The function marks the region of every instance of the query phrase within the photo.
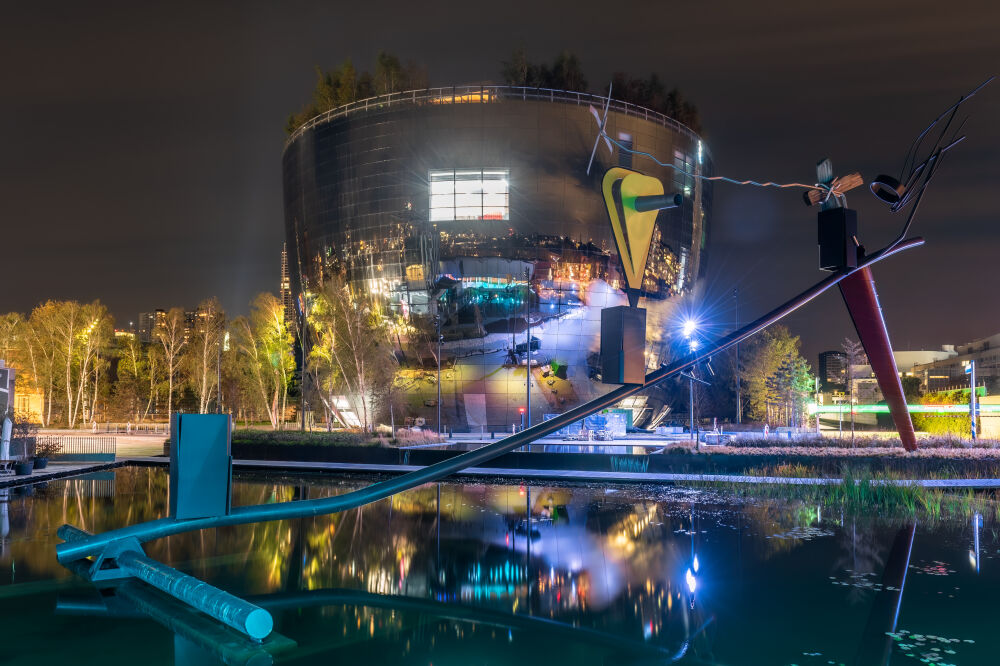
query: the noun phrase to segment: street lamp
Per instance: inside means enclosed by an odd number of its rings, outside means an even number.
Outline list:
[[[436,326],[437,340],[437,399],[436,403],[437,411],[437,425],[438,435],[440,439],[442,433],[441,416],[441,348],[442,340],[441,327],[442,323],[440,314],[435,314],[434,321]]]
[[[526,337],[526,355],[527,359],[526,368],[526,410],[525,414],[527,427],[531,428],[531,365],[532,355],[531,332],[530,309],[531,285],[529,271],[526,266],[523,271],[526,287],[525,305]]]
[[[742,410],[741,383],[740,374],[740,358],[739,354],[740,346],[738,342],[735,346],[736,373],[736,420],[737,424],[741,424]],[[734,287],[733,292],[735,311],[735,330],[739,330],[740,326],[739,321],[739,310],[738,289]]]
[[[688,348],[692,354],[696,352],[699,346],[699,341],[693,338],[698,328],[698,322],[692,318],[687,318],[683,321],[681,332],[687,340]],[[689,382],[689,401],[690,423],[689,427],[691,440],[695,440],[694,403],[694,391],[693,387],[695,378],[692,373],[685,373]]]

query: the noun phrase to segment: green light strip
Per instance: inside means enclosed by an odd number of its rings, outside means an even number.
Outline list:
[[[969,404],[942,404],[938,405],[908,404],[908,412],[937,413],[946,413],[969,414]],[[818,406],[813,403],[808,403],[807,408],[808,414],[835,414],[839,413],[850,414],[851,410],[849,405],[842,405]],[[855,405],[853,410],[855,414],[864,413],[889,413],[888,405]],[[985,405],[979,404],[978,409],[979,413],[1000,413],[1000,404],[994,405]]]

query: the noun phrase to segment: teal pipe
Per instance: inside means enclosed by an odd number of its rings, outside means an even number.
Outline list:
[[[273,619],[268,611],[155,560],[136,550],[124,550],[115,557],[115,562],[121,570],[229,626],[257,641],[261,640],[271,633],[273,626]],[[56,533],[68,543],[77,543],[94,535],[69,525],[63,525]]]
[[[715,345],[703,348],[685,359],[647,374],[642,384],[623,385],[602,396],[502,440],[392,479],[372,484],[358,490],[337,496],[319,499],[235,507],[229,515],[183,520],[164,518],[121,528],[78,540],[57,545],[57,560],[64,564],[97,554],[114,541],[133,537],[142,542],[195,530],[276,520],[319,516],[355,508],[439,479],[492,459],[549,434],[687,369],[743,341],[814,299],[853,273],[897,253],[923,244],[923,238],[913,238],[868,256],[857,268],[844,270],[833,274],[767,314],[725,337]]]

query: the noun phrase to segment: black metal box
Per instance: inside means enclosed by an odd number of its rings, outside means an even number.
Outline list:
[[[818,236],[820,269],[833,272],[846,268],[853,268],[857,266],[857,246],[856,242],[857,228],[857,214],[854,210],[843,208],[836,208],[818,212]]]
[[[603,309],[601,315],[601,356],[602,382],[610,384],[642,384],[645,378],[645,347],[646,309],[618,306]]]

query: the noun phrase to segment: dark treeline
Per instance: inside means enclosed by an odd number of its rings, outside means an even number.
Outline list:
[[[505,85],[606,94],[610,83],[613,98],[660,112],[684,124],[699,134],[702,130],[698,109],[675,87],[669,88],[655,72],[644,78],[619,71],[614,73],[611,82],[591,91],[579,57],[566,49],[560,52],[551,63],[529,61],[524,49],[519,48],[501,63],[500,75]],[[357,100],[384,94],[429,87],[426,68],[411,61],[404,63],[396,56],[385,51],[378,51],[373,74],[366,70],[358,72],[350,58],[331,71],[316,67],[316,81],[311,102],[288,118],[285,130],[290,134],[298,127],[322,113]]]

